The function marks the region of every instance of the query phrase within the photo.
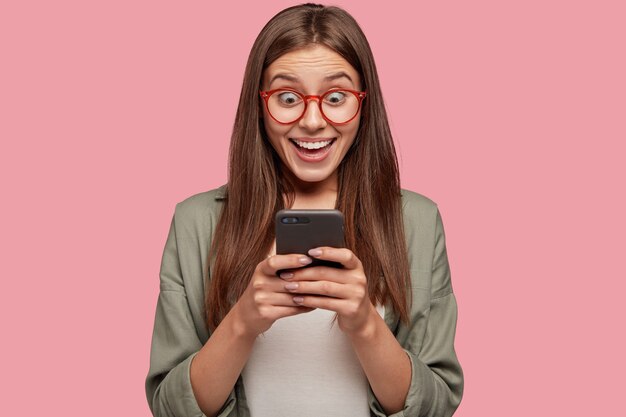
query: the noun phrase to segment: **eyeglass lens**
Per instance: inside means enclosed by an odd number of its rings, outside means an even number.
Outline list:
[[[358,112],[359,106],[359,100],[356,95],[349,91],[334,90],[322,96],[322,112],[328,119],[335,123],[342,123],[348,121]],[[271,94],[268,100],[268,110],[275,119],[283,123],[289,123],[298,119],[305,111],[305,102],[302,97],[290,90],[279,90]],[[317,105],[313,99],[309,105]]]

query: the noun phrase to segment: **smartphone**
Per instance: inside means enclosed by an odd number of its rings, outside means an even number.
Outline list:
[[[339,210],[331,209],[285,209],[279,211],[275,216],[276,254],[304,254],[308,256],[308,250],[321,246],[344,247],[344,216]],[[341,263],[312,258],[314,262],[304,267],[320,266],[320,265],[343,268]]]

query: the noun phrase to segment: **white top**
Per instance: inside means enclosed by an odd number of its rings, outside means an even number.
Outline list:
[[[243,382],[248,406],[252,417],[306,417],[332,416],[370,417],[367,395],[368,381],[348,338],[340,329],[336,321],[331,325],[335,312],[322,309],[317,309],[310,312],[279,319],[263,334],[257,337],[251,354],[242,372]],[[384,319],[384,306],[378,305],[377,310]]]

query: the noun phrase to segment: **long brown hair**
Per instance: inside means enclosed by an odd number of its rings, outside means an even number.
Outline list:
[[[229,150],[229,169],[226,197],[211,245],[207,266],[214,262],[205,301],[207,329],[214,330],[245,290],[257,264],[268,255],[274,238],[274,215],[281,209],[294,203],[294,187],[281,171],[280,161],[266,136],[258,95],[263,71],[276,59],[287,52],[317,43],[329,47],[349,62],[360,75],[362,91],[368,91],[361,110],[361,119],[354,143],[338,167],[338,193],[336,208],[344,213],[346,246],[361,260],[368,280],[368,291],[372,303],[386,303],[390,297],[393,308],[403,322],[408,324],[408,309],[411,302],[410,277],[403,223],[398,165],[372,52],[365,36],[352,16],[339,7],[307,3],[283,9],[265,25],[253,45],[247,63]]]

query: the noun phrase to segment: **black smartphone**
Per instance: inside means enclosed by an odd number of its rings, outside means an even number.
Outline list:
[[[278,211],[275,218],[276,254],[290,254],[295,253],[307,255],[310,249],[322,246],[344,247],[344,216],[339,210],[331,209],[286,209]],[[344,268],[340,263],[312,258],[313,262],[305,267],[324,265],[339,268]]]

